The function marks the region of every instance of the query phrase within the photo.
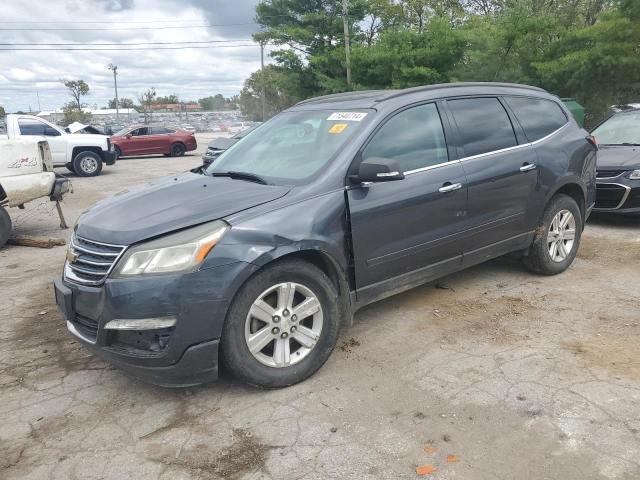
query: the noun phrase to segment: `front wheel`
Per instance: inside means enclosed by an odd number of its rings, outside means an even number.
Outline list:
[[[85,177],[95,176],[99,175],[102,169],[102,158],[97,154],[90,151],[85,151],[77,154],[73,161],[73,169],[78,176]]]
[[[120,148],[121,147],[115,146],[114,148],[114,152],[116,156],[116,159],[120,159],[118,158],[122,157],[122,152]]]
[[[337,293],[329,278],[315,266],[299,260],[283,262],[263,270],[247,281],[231,305],[221,338],[222,358],[227,367],[239,378],[253,385],[266,388],[276,388],[292,385],[308,378],[322,366],[330,355],[337,341],[340,322],[336,299]]]
[[[176,143],[171,146],[171,156],[174,157],[178,157],[183,156],[186,150],[184,145],[180,143]]]
[[[553,275],[565,271],[571,264],[575,258],[580,242],[582,230],[582,218],[580,210],[574,199],[564,194],[558,194],[552,198],[544,212],[541,223],[538,227],[528,255],[523,259],[526,266],[534,272],[546,275]]]
[[[0,207],[0,248],[4,246],[8,241],[12,226],[12,222],[10,217],[8,213],[4,207]]]

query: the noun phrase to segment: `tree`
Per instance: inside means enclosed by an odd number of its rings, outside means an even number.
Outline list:
[[[119,108],[134,108],[135,105],[133,100],[128,98],[122,98],[118,99],[118,104]],[[117,108],[116,107],[116,99],[112,99],[108,101],[108,108],[113,109]]]
[[[155,98],[154,103],[161,104],[175,104],[180,103],[178,96],[175,94],[170,94],[172,95],[164,96],[159,96]]]
[[[89,124],[91,120],[92,116],[90,113],[86,112],[81,109],[78,109],[76,102],[69,102],[63,106],[63,111],[64,117],[61,123],[63,126],[67,126],[72,123],[79,122],[85,124]]]
[[[144,123],[147,124],[151,121],[151,105],[156,102],[156,92],[155,87],[151,87],[141,94],[137,94],[137,98],[139,106],[139,112],[144,115]]]
[[[6,112],[4,107],[0,105],[0,117],[2,117],[6,115]]]
[[[222,110],[230,108],[232,104],[231,100],[226,98],[221,94],[216,94],[215,96],[211,96],[199,99],[198,102],[203,110]]]
[[[88,95],[90,88],[87,83],[83,80],[63,80],[64,86],[68,89],[70,94],[74,101],[73,102],[74,108],[80,111],[84,106],[81,101],[82,97]]]

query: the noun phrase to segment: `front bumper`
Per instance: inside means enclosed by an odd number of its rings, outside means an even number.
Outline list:
[[[107,165],[113,165],[116,163],[117,157],[115,151],[103,151],[101,155],[103,162]]]
[[[127,279],[108,279],[100,286],[79,285],[60,278],[54,281],[56,302],[70,332],[101,357],[123,370],[145,381],[162,386],[181,387],[209,382],[217,379],[218,365],[218,346],[223,324],[231,299],[241,284],[257,267],[243,262],[237,262],[191,273]],[[169,316],[176,317],[175,326],[160,329],[114,330],[104,327],[112,320],[121,319],[138,320]]]
[[[596,203],[594,211],[599,212],[605,212],[625,214],[633,214],[640,213],[640,180],[631,180],[627,178],[626,172],[615,177],[601,178],[597,178],[596,189]]]

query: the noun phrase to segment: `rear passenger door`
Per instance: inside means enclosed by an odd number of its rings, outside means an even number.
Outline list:
[[[464,261],[465,265],[473,264],[515,249],[528,243],[529,220],[528,215],[538,180],[535,150],[528,144],[518,124],[514,125],[506,109],[498,97],[475,97],[447,100],[447,108],[457,128],[457,143],[459,154],[468,182],[468,204],[467,213],[468,227]]]
[[[165,154],[170,152],[170,140],[171,140],[166,128],[162,127],[150,127],[150,135],[148,139],[148,153],[154,153]]]
[[[395,159],[406,177],[402,180],[374,183],[349,187],[348,198],[355,264],[355,272],[358,299],[376,297],[378,293],[396,288],[450,271],[460,266],[462,250],[461,234],[465,229],[466,181],[460,162],[450,161],[441,118],[435,102],[407,108],[388,118],[378,129],[359,154],[360,160],[375,157]]]

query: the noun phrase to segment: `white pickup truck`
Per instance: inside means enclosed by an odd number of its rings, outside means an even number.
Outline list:
[[[117,157],[108,136],[103,135],[73,134],[66,133],[63,129],[41,118],[35,116],[19,114],[9,114],[6,118],[6,128],[7,132],[4,138],[13,139],[18,139],[22,137],[45,137],[49,145],[54,166],[59,168],[63,166],[80,176],[86,177],[99,175],[104,165],[113,165]],[[4,137],[0,134],[0,140]]]
[[[69,191],[70,183],[67,178],[57,176],[53,171],[53,165],[52,158],[48,143],[44,138],[27,137],[14,140],[0,139],[0,248],[8,241],[12,225],[11,219],[5,207],[15,207],[24,208],[24,203],[47,196],[52,201],[59,202],[64,194]],[[59,204],[57,203],[62,228],[67,228]]]

